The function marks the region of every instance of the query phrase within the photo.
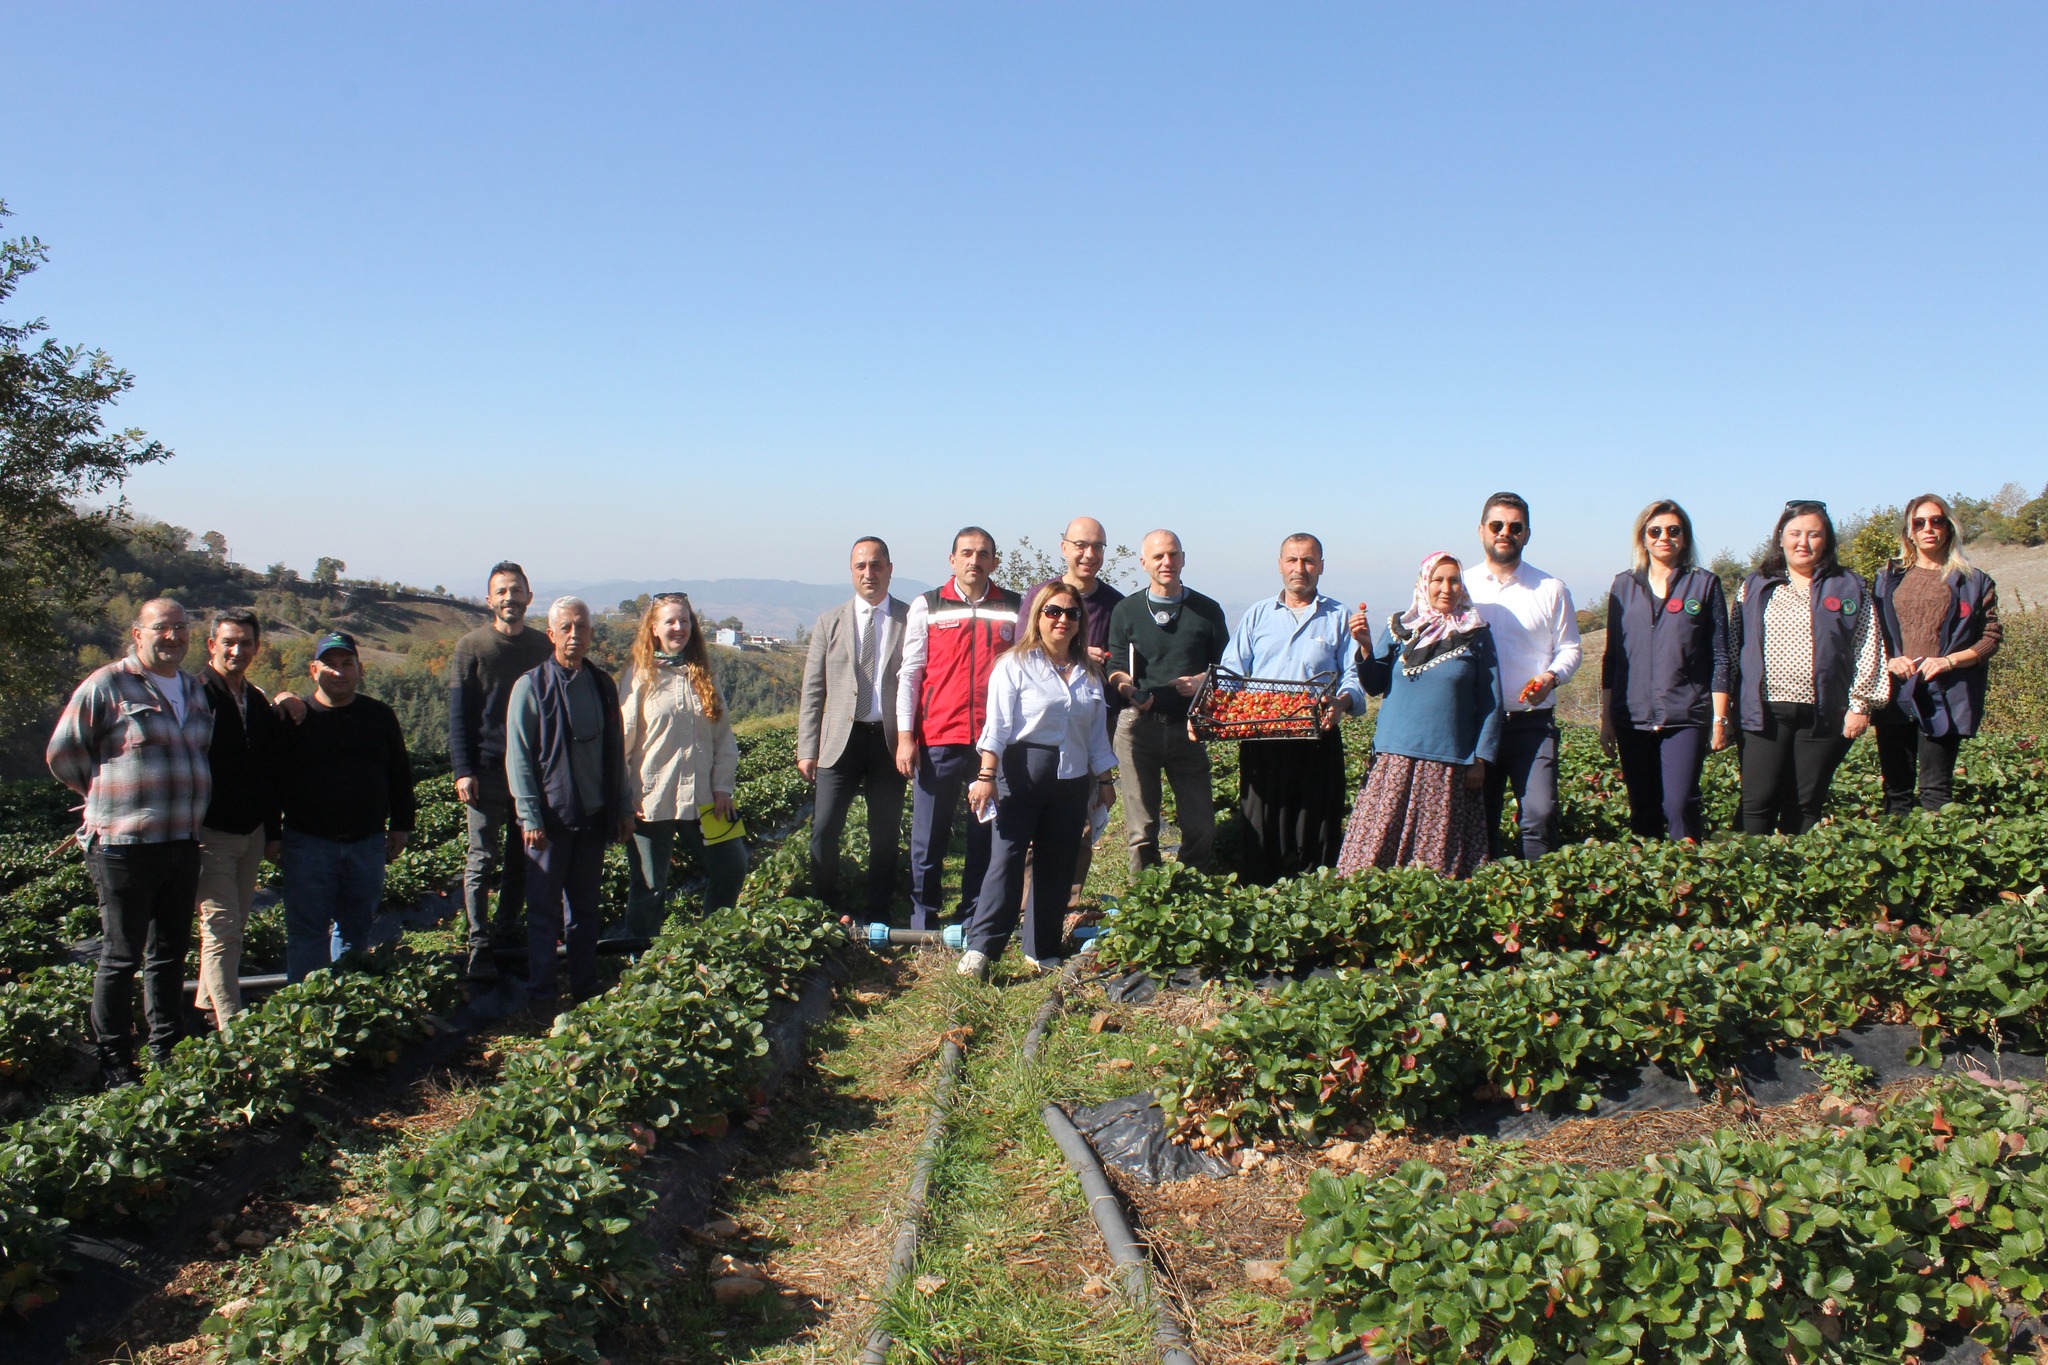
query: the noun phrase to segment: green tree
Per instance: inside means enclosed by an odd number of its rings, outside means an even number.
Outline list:
[[[17,324],[0,318],[0,722],[18,723],[37,713],[70,678],[74,650],[59,627],[63,614],[97,607],[101,556],[111,543],[112,509],[82,513],[77,501],[117,488],[135,468],[171,457],[171,450],[136,429],[107,430],[104,411],[133,386],[133,378],[101,351],[57,343],[41,318]],[[24,237],[0,241],[0,304],[12,296],[22,280],[46,262],[49,250],[39,239]],[[0,200],[0,218],[9,214]]]
[[[1843,565],[1867,579],[1872,579],[1885,564],[1900,556],[1898,528],[1902,510],[1892,506],[1857,514],[1839,528],[1838,558]]]
[[[337,558],[326,556],[317,558],[312,581],[324,585],[332,585],[336,583],[340,574],[346,570],[345,562]]]
[[[228,543],[224,533],[217,531],[207,531],[198,541],[206,554],[211,558],[217,561],[225,562],[228,557]]]

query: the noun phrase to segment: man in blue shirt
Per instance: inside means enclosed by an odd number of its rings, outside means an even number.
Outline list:
[[[1283,584],[1280,595],[1257,602],[1244,614],[1224,653],[1221,668],[1249,677],[1279,681],[1333,681],[1336,689],[1318,738],[1250,740],[1240,742],[1240,809],[1246,837],[1239,875],[1247,883],[1264,885],[1320,866],[1335,866],[1344,835],[1345,767],[1339,723],[1345,714],[1364,714],[1367,702],[1357,674],[1356,654],[1343,605],[1318,591],[1324,564],[1322,544],[1313,534],[1295,533],[1282,542],[1279,563]]]

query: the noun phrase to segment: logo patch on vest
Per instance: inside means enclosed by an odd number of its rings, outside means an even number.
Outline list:
[[[999,638],[1006,642],[1012,641],[1015,630],[1014,623],[1000,625],[997,631]]]
[[[1684,604],[1685,613],[1691,616],[1698,616],[1704,607],[1700,599],[1687,599]]]
[[[1843,601],[1838,597],[1830,595],[1823,599],[1823,607],[1829,611],[1839,611],[1843,609]]]
[[[1667,604],[1665,609],[1668,614],[1675,614],[1686,609],[1688,605],[1675,598],[1667,599]]]
[[[1843,615],[1847,616],[1852,615],[1857,611],[1858,603],[1856,599],[1843,599],[1840,605],[1840,610]]]
[[[1958,602],[1958,611],[1960,616],[1966,618],[1972,614],[1972,605],[1967,601]]]

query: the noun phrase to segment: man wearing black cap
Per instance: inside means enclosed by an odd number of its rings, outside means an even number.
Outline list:
[[[283,830],[281,865],[287,924],[287,977],[295,982],[347,952],[367,945],[371,919],[382,897],[385,865],[401,853],[414,824],[413,778],[402,729],[390,706],[358,693],[363,672],[355,639],[344,632],[329,632],[317,641],[309,672],[315,686],[301,723],[280,727],[277,766]]]

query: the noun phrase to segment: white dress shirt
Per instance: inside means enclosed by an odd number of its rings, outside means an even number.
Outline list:
[[[870,704],[865,713],[855,716],[854,721],[880,723],[884,720],[884,705],[893,705],[894,697],[886,699],[881,695],[882,677],[891,646],[889,632],[892,627],[892,620],[886,608],[887,598],[880,604],[870,604],[858,596],[853,599],[854,648],[858,657],[862,640],[870,629],[878,631],[873,652],[873,675],[870,679],[871,687]]]
[[[1076,663],[1064,680],[1042,649],[1025,654],[1005,653],[994,665],[988,688],[988,716],[976,747],[999,758],[1006,747],[1017,742],[1059,746],[1057,777],[1064,779],[1108,772],[1116,763],[1105,720],[1106,703],[1101,680],[1084,664]]]
[[[1555,674],[1557,688],[1565,685],[1581,663],[1581,640],[1571,595],[1563,581],[1523,562],[1505,582],[1495,578],[1489,564],[1482,564],[1465,578],[1466,588],[1479,614],[1491,629],[1500,667],[1501,685],[1508,713],[1553,709],[1556,691],[1533,706],[1519,699],[1528,682],[1546,672]]]

